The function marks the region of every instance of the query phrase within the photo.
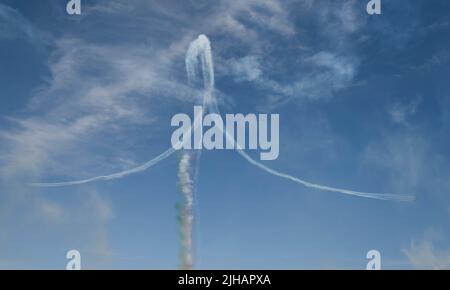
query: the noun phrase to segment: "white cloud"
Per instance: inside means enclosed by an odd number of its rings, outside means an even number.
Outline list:
[[[228,11],[222,13],[226,23],[221,23],[221,16],[216,21],[227,33],[236,34],[240,43],[248,44],[248,53],[237,66],[234,59],[230,64],[229,59],[220,59],[219,65],[235,67],[234,74],[236,81],[241,81],[248,78],[253,79],[254,85],[266,91],[267,98],[261,108],[271,110],[290,101],[319,100],[329,99],[341,90],[353,85],[358,71],[360,61],[358,56],[352,48],[351,36],[362,28],[365,22],[356,11],[360,5],[358,1],[350,0],[337,3],[329,3],[314,1],[301,1],[295,4],[295,8],[302,4],[302,8],[318,15],[311,19],[320,38],[331,45],[325,49],[314,51],[301,41],[298,33],[308,34],[300,29],[272,30],[267,26],[267,22],[263,17],[256,27],[265,27],[263,31],[254,28],[254,24],[245,17],[238,16],[257,9],[252,1],[247,5],[237,5]],[[293,37],[298,38],[298,52],[295,58],[288,59],[278,52],[275,57],[271,55],[273,46],[281,43],[271,43],[271,38],[264,34],[270,31],[275,31],[282,37],[286,38]],[[291,3],[278,1],[268,1],[263,3],[278,18],[290,20],[301,15],[291,15],[289,8]],[[282,61],[289,61],[289,72],[285,71],[282,65]],[[287,74],[287,78],[280,80],[277,76]],[[295,69],[291,68],[291,63],[297,63]],[[225,69],[229,74],[231,69]],[[259,60],[264,59],[264,64]]]
[[[409,124],[408,119],[414,116],[417,112],[418,108],[422,101],[422,99],[420,98],[416,98],[405,104],[398,103],[392,104],[389,109],[388,107],[388,112],[392,121],[395,123],[403,125],[409,126]]]
[[[217,9],[218,13],[214,15],[214,24],[218,26],[223,26],[231,33],[235,33],[240,36],[245,36],[243,33],[254,35],[255,30],[244,22],[249,22],[258,27],[261,27],[287,36],[295,33],[295,29],[289,20],[289,13],[284,7],[281,1],[273,0],[251,0],[249,1],[222,1],[221,9]]]
[[[205,2],[198,3],[186,2],[183,7],[157,1],[146,2],[137,1],[142,9],[149,9],[171,23],[169,30],[180,30],[179,23],[186,38],[179,41],[176,47],[185,49],[188,40],[201,33],[214,35],[213,42],[214,55],[219,79],[222,73],[234,75],[236,81],[240,82],[244,80],[252,81],[261,88],[267,91],[267,107],[271,108],[290,101],[307,99],[314,100],[331,98],[338,91],[351,85],[357,72],[359,61],[357,56],[352,52],[349,37],[363,26],[364,22],[356,12],[359,6],[358,1],[352,0],[332,4],[309,0],[290,2],[274,0],[251,0],[249,1],[220,1],[213,4]],[[274,71],[272,49],[275,45],[270,34],[287,39],[297,37],[299,32],[294,26],[293,19],[301,16],[290,13],[292,6],[316,13],[317,17],[313,19],[321,36],[332,43],[332,48],[311,53],[304,55],[304,49],[299,50],[300,63],[294,74],[290,73],[290,79],[282,82],[276,76],[287,72]],[[231,59],[225,56],[229,47],[245,47],[248,53],[240,58]],[[117,5],[106,5],[105,11],[118,12]],[[189,9],[194,9],[194,16],[188,13]],[[298,47],[304,47],[304,44],[299,42]],[[265,63],[261,63],[262,58]]]
[[[136,156],[125,148],[131,143],[129,130],[140,128],[150,128],[157,119],[165,101],[193,102],[195,92],[178,80],[171,63],[184,57],[184,38],[168,47],[152,47],[130,44],[101,44],[72,38],[63,37],[52,42],[52,54],[48,61],[49,77],[33,94],[26,108],[19,114],[7,118],[9,124],[0,128],[0,179],[2,204],[0,214],[10,217],[17,215],[24,219],[31,217],[37,224],[56,226],[76,223],[85,218],[89,221],[82,231],[90,236],[86,243],[94,243],[93,251],[100,256],[109,256],[111,252],[108,242],[108,225],[113,216],[111,204],[96,192],[85,192],[85,207],[74,209],[63,203],[59,203],[28,186],[30,182],[53,176],[66,176],[81,177],[93,174],[114,172],[126,168],[133,167]],[[5,231],[15,226],[1,223],[0,227],[6,227]],[[151,137],[152,131],[147,129],[147,138]],[[3,11],[0,6],[0,19]]]
[[[232,59],[227,61],[227,73],[233,76],[237,82],[241,81],[255,81],[259,79],[262,75],[261,67],[260,62],[257,56],[248,56],[238,59]]]
[[[264,74],[255,80],[261,88],[267,89],[271,92],[265,106],[272,109],[293,100],[303,101],[306,100],[324,100],[332,98],[336,92],[347,87],[351,86],[358,67],[358,60],[346,56],[338,55],[328,51],[322,51],[307,57],[302,60],[303,69],[303,74],[298,77],[298,79],[291,83],[283,83],[267,78]]]
[[[43,218],[47,221],[51,223],[62,223],[66,221],[67,215],[64,208],[60,205],[54,202],[44,199],[39,199],[37,202],[36,208],[37,212],[37,215]]]
[[[447,51],[439,51],[430,56],[427,56],[428,58],[424,60],[421,64],[417,65],[411,66],[411,69],[422,72],[426,74],[430,73],[431,71],[437,67],[447,65],[450,60],[450,53]]]
[[[439,235],[434,231],[430,230],[425,234],[424,238],[418,241],[416,240],[411,241],[411,246],[407,249],[402,250],[408,258],[413,267],[419,269],[431,269],[435,270],[450,269],[450,250],[436,249],[435,244],[436,241],[439,240]]]

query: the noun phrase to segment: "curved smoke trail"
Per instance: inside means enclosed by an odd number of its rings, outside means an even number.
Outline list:
[[[188,50],[186,57],[186,64],[189,80],[195,80],[198,76],[196,68],[198,67],[200,58],[201,70],[203,77],[205,88],[205,94],[203,100],[206,107],[211,112],[220,113],[213,95],[214,91],[214,74],[212,57],[210,43],[206,36],[200,35],[197,39],[192,42]],[[307,187],[325,191],[340,193],[348,195],[384,200],[411,201],[415,199],[412,195],[401,195],[386,193],[376,193],[362,192],[338,188],[312,183],[290,175],[275,170],[251,158],[247,153],[237,146],[237,152],[246,160],[251,164],[263,170],[272,175],[287,179]],[[106,176],[101,176],[83,180],[57,183],[35,183],[34,186],[40,186],[45,187],[70,185],[87,183],[102,180],[108,180],[122,177],[127,175],[145,170],[151,167],[172,154],[175,150],[169,149],[169,150],[139,167],[118,173]],[[227,132],[223,132],[228,140],[237,144],[233,136],[229,136]]]
[[[108,175],[73,181],[64,182],[46,183],[32,183],[31,186],[38,187],[58,187],[75,185],[79,185],[94,182],[101,181],[105,181],[109,180],[122,178],[128,175],[144,171],[155,165],[168,157],[173,154],[177,150],[171,148],[166,151],[153,159],[137,167],[131,169],[116,173]]]
[[[344,194],[368,198],[383,200],[411,201],[415,200],[414,196],[408,195],[403,195],[387,193],[376,193],[362,192],[345,189],[342,189],[323,185],[312,183],[290,175],[275,170],[255,160],[246,153],[229,133],[225,130],[226,131],[220,129],[224,135],[225,134],[226,138],[230,143],[235,144],[238,153],[251,164],[263,170],[272,175],[287,179],[300,184],[306,187],[312,188],[324,191],[335,192]],[[217,114],[221,114],[218,108],[213,103],[210,107],[210,111]]]

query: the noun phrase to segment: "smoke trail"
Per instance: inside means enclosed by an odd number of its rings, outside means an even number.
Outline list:
[[[175,152],[175,149],[171,148],[169,149],[153,159],[137,167],[127,170],[109,175],[101,176],[80,180],[64,182],[46,183],[32,183],[31,186],[38,187],[58,187],[76,185],[84,184],[94,182],[101,181],[105,181],[109,180],[122,178],[128,175],[144,171],[150,168],[171,155]]]
[[[213,101],[212,94],[214,90],[215,83],[214,76],[214,68],[213,64],[211,46],[209,40],[205,35],[200,34],[197,39],[191,42],[187,51],[185,60],[188,79],[190,83],[193,83],[198,77],[197,71],[200,66],[201,70],[204,84],[204,88],[205,94],[203,98],[203,105],[204,107]],[[199,64],[199,58],[201,63]]]
[[[193,213],[193,207],[194,181],[191,177],[192,172],[191,159],[192,157],[191,152],[184,152],[179,163],[178,177],[179,179],[179,186],[184,198],[183,203],[183,207],[181,208],[179,213],[181,230],[180,229],[181,239],[181,268],[184,270],[191,270],[193,266],[192,235],[192,227],[194,218]]]
[[[238,149],[238,153],[248,161],[248,162],[273,175],[284,178],[303,185],[307,187],[312,188],[318,189],[324,191],[336,192],[345,194],[350,195],[368,198],[383,200],[411,201],[415,200],[414,196],[406,195],[401,195],[385,193],[373,193],[361,192],[344,189],[337,188],[316,184],[309,182],[303,180],[284,173],[279,172],[253,159],[247,154],[243,150]]]
[[[184,198],[183,205],[179,210],[179,215],[181,242],[181,265],[182,269],[189,270],[193,268],[193,245],[192,232],[194,217],[193,211],[195,182],[198,173],[198,169],[201,151],[191,150],[184,150],[179,164],[178,175],[180,190]],[[204,112],[207,110],[213,113],[220,114],[214,95],[214,70],[211,47],[209,40],[205,35],[199,35],[198,38],[191,42],[186,54],[185,61],[188,79],[191,84],[199,78],[197,69],[201,68],[204,90],[203,103],[202,107]],[[222,130],[222,134],[225,134],[227,140],[233,144],[236,144],[237,151],[246,161],[272,175],[290,180],[307,187],[325,191],[340,193],[348,195],[383,200],[412,201],[414,197],[406,195],[397,195],[385,193],[376,193],[362,192],[338,188],[312,183],[290,175],[275,170],[253,159],[243,150],[232,136]],[[170,148],[162,154],[138,167],[109,175],[74,181],[51,183],[33,183],[32,186],[41,187],[52,187],[76,185],[99,181],[105,181],[124,177],[128,175],[140,172],[148,169],[165,159],[174,153],[176,149]],[[194,124],[201,124],[204,116],[202,115],[194,120]],[[192,129],[189,127],[185,134],[190,134]]]
[[[201,66],[201,71],[204,83],[205,90],[203,98],[204,112],[206,108],[211,112],[220,114],[214,95],[214,73],[212,56],[210,43],[208,39],[205,35],[201,35],[190,44],[185,61],[189,81],[192,82],[198,78],[197,68]],[[270,174],[293,181],[307,187],[314,188],[320,190],[333,192],[362,197],[386,200],[411,201],[415,199],[414,196],[406,195],[400,195],[385,193],[374,193],[362,192],[326,186],[309,182],[301,179],[275,170],[253,159],[238,146],[237,152],[246,160],[251,164],[265,171]],[[77,181],[54,183],[34,183],[33,186],[46,187],[74,185],[104,180],[119,178],[148,169],[169,156],[174,153],[174,149],[170,149],[157,157],[136,168],[106,176],[101,176]],[[233,136],[230,136],[227,132],[223,132],[228,140],[234,144],[238,145]]]
[[[93,178],[63,182],[35,183],[31,183],[30,186],[37,187],[59,187],[77,185],[85,184],[100,181],[106,181],[114,179],[119,179],[132,174],[141,172],[146,170],[152,167],[158,163],[172,155],[176,151],[173,147],[179,148],[182,144],[182,140],[170,148],[156,157],[137,167],[108,175],[92,177]],[[203,117],[202,115],[198,115],[196,119],[194,119],[194,124],[200,124]],[[182,133],[185,135],[190,135],[192,131],[192,127],[190,126]]]
[[[284,178],[303,185],[307,187],[312,188],[318,189],[324,191],[336,192],[345,194],[350,195],[368,198],[383,200],[411,201],[415,199],[413,196],[407,195],[400,195],[385,193],[371,193],[354,191],[350,190],[331,187],[312,183],[303,180],[284,173],[279,172],[268,167],[253,159],[247,154],[243,150],[238,150],[238,153],[248,161],[248,162],[273,175]]]
[[[184,150],[183,154],[180,161],[178,174],[180,189],[184,198],[183,205],[180,209],[179,217],[181,229],[180,228],[181,240],[181,267],[185,270],[189,270],[193,268],[193,227],[194,215],[193,211],[194,199],[194,192],[198,171],[200,161],[201,151],[193,150]],[[191,42],[187,51],[185,59],[186,69],[189,83],[193,84],[198,77],[197,71],[199,67],[199,60],[201,65],[201,70],[203,81],[204,92],[202,108],[205,109],[211,101],[212,92],[214,88],[214,79],[212,55],[209,41],[206,36],[200,35],[197,39]],[[194,120],[194,127],[202,124],[203,114],[200,120]]]
[[[223,134],[225,134],[226,138],[230,143],[235,144],[238,153],[251,164],[263,170],[272,175],[287,179],[300,184],[307,187],[325,191],[333,192],[362,197],[383,200],[411,201],[415,201],[415,197],[410,195],[402,195],[386,193],[374,193],[362,192],[326,186],[309,182],[293,176],[275,170],[255,160],[246,153],[229,133],[225,130],[221,130]],[[215,104],[211,104],[210,111],[217,114],[221,114],[219,110]]]

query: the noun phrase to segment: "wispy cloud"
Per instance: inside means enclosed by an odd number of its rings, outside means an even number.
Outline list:
[[[28,105],[29,116],[10,118],[12,129],[0,131],[0,137],[3,141],[0,159],[3,165],[0,173],[4,175],[25,172],[39,176],[40,172],[49,171],[64,172],[64,160],[70,160],[70,171],[77,175],[76,162],[73,157],[76,146],[84,143],[94,145],[93,136],[122,132],[125,136],[129,126],[149,126],[158,118],[157,109],[150,100],[157,99],[190,101],[194,93],[182,83],[170,80],[170,68],[163,63],[169,59],[158,60],[154,54],[141,47],[113,47],[90,44],[77,40],[62,39],[58,42],[49,65],[51,77],[47,84],[41,87]],[[109,149],[117,151],[116,160],[127,160],[127,156],[120,153],[120,146]],[[87,151],[83,151],[84,157],[91,154]],[[129,166],[128,161],[121,166]]]
[[[216,29],[223,29],[226,33],[230,33],[242,39],[242,41],[256,41],[255,46],[262,40],[259,36],[257,29],[264,28],[267,30],[287,36],[295,34],[295,30],[289,19],[289,15],[288,11],[281,1],[273,0],[264,0],[262,1],[252,0],[250,1],[222,1],[219,6],[218,12],[213,14],[209,20],[214,25]]]
[[[41,225],[59,226],[67,223],[72,224],[82,216],[89,220],[85,229],[78,229],[89,236],[85,246],[100,256],[110,256],[111,252],[108,240],[108,226],[112,216],[112,204],[94,190],[83,195],[85,205],[75,210],[63,202],[59,202],[26,185],[31,181],[48,176],[73,176],[80,177],[93,174],[113,172],[133,166],[136,156],[126,148],[132,143],[129,129],[145,130],[151,136],[151,127],[161,114],[161,106],[174,101],[191,102],[195,92],[183,84],[172,70],[172,62],[185,55],[182,40],[167,47],[161,46],[150,48],[145,45],[123,44],[104,44],[88,42],[80,38],[63,36],[53,40],[47,48],[52,52],[47,62],[50,74],[47,80],[36,89],[26,107],[19,113],[5,117],[8,124],[0,129],[0,179],[2,204],[0,214],[8,216],[30,217]],[[13,9],[0,5],[0,21],[6,25],[0,26],[0,38],[22,37],[31,41],[42,36],[37,28]],[[0,226],[6,227],[2,234],[12,226],[2,222]],[[159,100],[156,108],[154,100]],[[9,235],[5,235],[4,239],[10,239]],[[104,142],[108,139],[114,142]]]
[[[108,228],[110,221],[114,218],[114,214],[113,207],[110,200],[102,195],[101,195],[95,190],[89,192],[85,200],[85,204],[83,208],[82,207],[83,212],[93,213],[94,216],[91,221],[92,221],[89,231],[92,236],[93,243],[91,249],[92,249],[91,254],[94,254],[103,258],[111,258],[112,252],[109,241],[109,235]]]
[[[229,1],[218,1],[213,4],[205,2],[194,5],[189,2],[183,3],[183,9],[170,2],[163,3],[156,1],[149,2],[136,1],[136,5],[145,10],[151,4],[153,14],[159,14],[156,18],[166,30],[181,29],[186,37],[173,46],[186,48],[188,39],[193,39],[199,32],[211,35],[214,43],[213,47],[217,61],[218,79],[222,74],[233,76],[238,83],[248,79],[265,92],[267,106],[271,108],[295,100],[311,100],[328,99],[340,90],[351,85],[358,70],[359,60],[352,48],[351,36],[364,26],[365,22],[356,11],[360,8],[358,1],[351,0],[332,4],[322,1],[296,1],[295,3],[272,0],[257,1],[252,0],[243,2]],[[299,48],[293,59],[280,59],[284,62],[299,64],[287,80],[281,81],[275,76],[286,72],[273,67],[283,67],[282,62],[276,65],[272,64],[280,58],[274,47],[278,47],[278,40],[296,38],[297,47],[308,47],[307,40],[298,37],[306,31],[298,31],[294,25],[294,20],[300,16],[291,12],[292,7],[299,7],[313,14],[311,21],[331,46],[311,51]],[[121,5],[102,3],[89,8],[93,11],[100,9],[103,13],[120,13]],[[247,53],[240,58],[229,58],[227,49],[235,49],[244,47]],[[163,24],[164,19],[171,22],[170,26]],[[188,11],[196,10],[194,18]]]
[[[437,249],[435,245],[436,241],[440,240],[440,237],[437,231],[430,230],[425,233],[424,237],[420,240],[412,240],[409,248],[403,250],[404,253],[408,258],[411,264],[414,268],[421,269],[431,269],[435,270],[450,269],[450,250],[446,249]]]
[[[422,98],[418,97],[413,99],[409,102],[405,104],[399,103],[395,103],[391,105],[388,109],[388,113],[392,121],[395,123],[407,126],[409,126],[409,118],[413,117],[416,114],[419,107],[422,102]]]
[[[27,19],[18,11],[6,5],[0,3],[0,39],[23,39],[28,41],[34,45],[41,44],[48,44],[52,39],[51,35],[37,28]]]
[[[232,59],[227,61],[227,65],[224,72],[225,73],[234,77],[236,81],[254,81],[260,79],[262,74],[261,65],[259,60],[257,56],[251,55],[250,56],[246,56],[242,58],[236,59]]]
[[[298,78],[292,82],[282,82],[269,78],[262,72],[261,65],[257,62],[257,58],[244,59],[244,62],[240,62],[238,66],[232,62],[230,65],[235,68],[230,70],[238,81],[251,78],[262,89],[266,90],[269,96],[266,100],[266,108],[274,108],[294,100],[301,102],[306,100],[313,101],[330,99],[340,90],[351,86],[357,71],[358,63],[358,59],[335,54],[328,51],[321,51],[310,56],[302,58],[300,64],[303,74],[298,76]]]
[[[308,35],[305,31],[290,30],[290,33],[275,30],[278,34],[271,43],[268,39],[273,39],[264,36],[263,30],[256,29],[255,25],[238,17],[231,18],[236,22],[233,26],[224,25],[232,34],[241,31],[247,36],[242,36],[240,42],[248,43],[249,54],[239,59],[218,59],[218,72],[233,76],[237,82],[249,80],[266,94],[265,105],[260,106],[271,109],[291,101],[320,100],[326,100],[331,98],[339,91],[352,85],[358,72],[360,60],[352,46],[351,37],[364,26],[365,22],[356,11],[359,7],[358,1],[347,1],[336,3],[317,1],[303,1],[295,5],[300,5],[315,16],[311,18],[312,25],[320,30],[321,37],[330,45],[311,48],[307,37],[299,37],[303,34]],[[296,52],[289,55],[280,55],[271,48],[289,37],[295,37],[296,47]],[[288,3],[269,6],[277,1],[271,1],[265,4],[272,8],[272,12],[288,20],[299,16],[290,14]],[[289,76],[281,81],[277,76],[285,74],[289,68]],[[254,8],[251,4],[244,9],[236,10],[242,13]],[[259,27],[265,27],[262,20]],[[291,67],[294,62],[296,64],[295,68]]]

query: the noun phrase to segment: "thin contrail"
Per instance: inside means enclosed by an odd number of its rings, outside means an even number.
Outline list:
[[[101,181],[105,181],[109,180],[122,178],[128,175],[144,171],[155,165],[168,157],[173,154],[177,150],[171,148],[166,151],[153,159],[137,167],[127,170],[112,174],[103,176],[99,176],[91,178],[73,181],[64,182],[48,183],[32,183],[31,186],[38,187],[58,187],[76,185],[84,184],[94,182]]]
[[[368,198],[383,200],[413,201],[415,200],[414,196],[406,195],[401,195],[385,193],[373,193],[361,192],[338,188],[326,186],[309,182],[298,178],[275,170],[255,160],[242,150],[238,149],[237,152],[248,161],[248,162],[273,175],[284,178],[303,185],[307,187],[312,188],[318,189],[324,191],[336,192],[345,194],[350,195]]]
[[[205,94],[203,99],[205,107],[211,112],[220,113],[214,97],[214,74],[210,43],[208,39],[205,35],[200,35],[197,39],[193,41],[189,47],[186,59],[186,64],[189,81],[192,81],[197,77],[198,57],[201,57],[201,65],[205,89]],[[307,187],[325,191],[341,193],[348,195],[384,200],[411,201],[416,197],[409,195],[401,195],[386,193],[376,193],[362,192],[332,187],[309,182],[299,178],[275,170],[255,160],[239,147],[233,136],[230,136],[228,132],[223,132],[228,140],[237,145],[237,152],[246,160],[251,164],[263,170],[272,175],[287,179]],[[176,150],[170,149],[157,157],[136,168],[106,176],[101,176],[83,180],[67,182],[53,183],[34,183],[33,186],[48,187],[64,186],[82,184],[98,181],[109,180],[119,178],[148,169],[169,156]]]
[[[312,183],[290,175],[285,173],[280,172],[269,167],[255,160],[246,153],[240,146],[233,137],[227,131],[220,128],[223,134],[225,134],[227,140],[231,143],[236,145],[236,151],[251,164],[263,170],[272,175],[287,179],[300,184],[307,187],[325,191],[341,193],[349,195],[382,200],[412,201],[415,200],[415,197],[410,195],[402,195],[386,193],[376,193],[362,192],[345,189],[342,189],[323,185]],[[217,107],[211,104],[210,111],[216,113],[220,115],[220,112]]]

